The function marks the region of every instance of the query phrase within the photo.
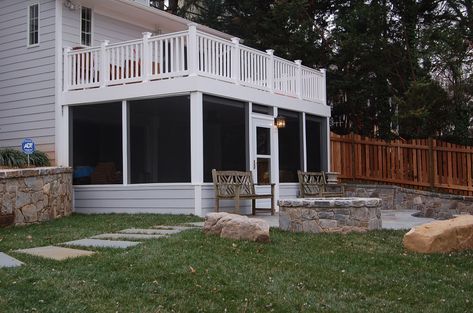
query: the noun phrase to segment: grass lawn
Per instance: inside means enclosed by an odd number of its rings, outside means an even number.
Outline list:
[[[438,255],[419,255],[404,252],[402,246],[403,231],[378,231],[367,234],[340,235],[336,234],[313,235],[309,234],[293,234],[272,229],[270,244],[231,241],[203,235],[199,229],[189,231],[164,239],[146,241],[140,246],[124,250],[99,249],[97,255],[58,262],[15,253],[9,250],[58,243],[91,235],[133,227],[147,227],[159,224],[170,224],[199,220],[193,217],[158,215],[76,215],[40,225],[0,229],[0,250],[28,263],[20,268],[0,269],[0,312],[249,312],[473,312],[473,252]]]

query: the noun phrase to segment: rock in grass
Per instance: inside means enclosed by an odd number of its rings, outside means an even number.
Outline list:
[[[457,251],[469,249],[473,249],[473,215],[463,215],[450,220],[440,221],[436,221],[418,226],[414,227],[404,236],[403,241],[404,247],[410,251],[422,253],[447,253],[453,251]]]
[[[255,218],[250,218],[240,215],[221,212],[222,213],[209,213],[206,217],[203,229],[204,233],[218,235],[222,238],[237,240],[246,240],[260,242],[270,242],[269,231],[269,224],[263,220]]]

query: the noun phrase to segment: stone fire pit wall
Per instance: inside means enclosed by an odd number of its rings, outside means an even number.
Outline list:
[[[15,169],[0,170],[0,226],[4,226],[13,224],[18,225],[34,223],[53,219],[71,214],[72,210],[72,170],[69,168],[53,167],[45,167],[41,168]]]
[[[381,228],[381,212],[382,200],[378,198],[306,198],[302,199],[295,199],[279,200],[278,204],[280,208],[279,219],[279,227],[284,230],[295,232],[308,232],[312,233],[345,231],[358,230],[372,230]]]

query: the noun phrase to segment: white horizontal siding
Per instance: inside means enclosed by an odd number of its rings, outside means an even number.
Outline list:
[[[141,27],[136,26],[132,24],[117,20],[110,17],[98,14],[93,11],[92,26],[92,32],[93,46],[98,46],[103,40],[109,40],[111,43],[125,41],[134,39],[138,39],[142,37],[142,32],[149,31]],[[79,9],[72,11],[64,7],[63,10],[63,47],[74,47],[81,46],[80,37],[80,18],[81,10]]]
[[[55,65],[54,51],[55,41],[55,0],[39,0],[40,8],[39,19],[39,46],[33,47],[27,47],[27,8],[30,1],[24,0],[1,0],[0,5],[0,132],[0,147],[11,147],[18,148],[23,138],[29,137],[35,141],[38,149],[47,153],[54,159],[54,107],[55,83],[54,79]]]
[[[184,185],[174,184],[168,185],[143,185],[89,186],[74,186],[74,211],[80,213],[149,213],[194,214],[194,186],[188,184]]]
[[[297,198],[299,193],[299,185],[296,183],[283,183],[279,185],[279,199],[290,198]]]

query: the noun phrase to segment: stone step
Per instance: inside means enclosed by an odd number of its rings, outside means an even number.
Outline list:
[[[93,251],[81,250],[61,247],[53,246],[46,246],[42,247],[37,247],[33,248],[16,250],[16,252],[27,254],[44,258],[56,260],[61,261],[70,258],[74,258],[84,256],[90,256],[96,253]]]
[[[142,242],[130,241],[107,240],[105,240],[88,238],[66,242],[61,245],[74,246],[90,247],[105,248],[115,248],[124,249],[135,246],[140,244]]]
[[[24,264],[24,263],[2,252],[0,252],[0,268],[13,267],[18,267]]]

